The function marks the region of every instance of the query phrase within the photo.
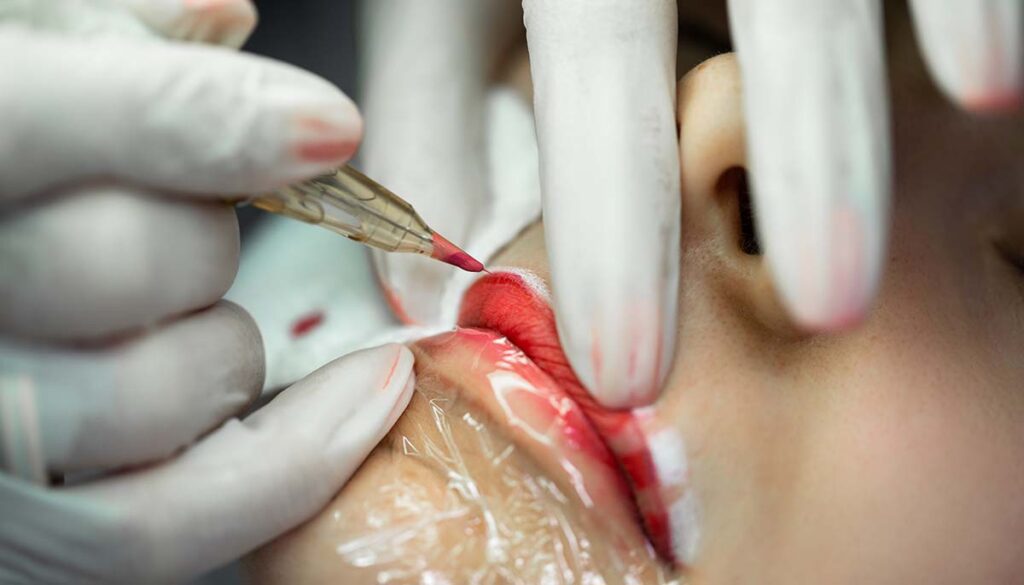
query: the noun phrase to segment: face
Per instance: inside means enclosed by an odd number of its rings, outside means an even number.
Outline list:
[[[947,583],[1014,582],[1024,571],[1024,365],[1024,118],[973,118],[947,105],[929,83],[907,30],[903,27],[890,43],[896,177],[888,267],[877,304],[868,320],[843,334],[810,336],[791,325],[773,290],[749,219],[738,71],[732,56],[719,56],[691,70],[680,83],[679,106],[683,223],[678,350],[664,392],[655,406],[635,411],[606,412],[585,396],[561,352],[546,294],[548,275],[541,224],[526,231],[488,264],[494,273],[473,284],[462,301],[459,330],[415,343],[418,383],[413,405],[353,480],[316,519],[258,553],[250,565],[264,582],[478,582],[482,581],[656,583],[678,578],[693,583]]]

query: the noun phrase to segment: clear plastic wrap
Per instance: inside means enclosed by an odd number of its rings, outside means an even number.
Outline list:
[[[577,452],[563,456],[559,445],[547,440],[531,440],[530,422],[506,417],[471,392],[456,390],[443,371],[430,372],[419,353],[417,390],[406,413],[344,489],[310,522],[259,551],[247,561],[247,569],[255,583],[423,583],[622,584],[677,583],[640,533],[625,501],[608,506],[607,488],[594,484],[593,475],[580,477]]]

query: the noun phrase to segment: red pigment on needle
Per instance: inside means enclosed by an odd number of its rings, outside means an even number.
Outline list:
[[[431,257],[452,265],[469,272],[480,272],[484,270],[484,265],[437,233],[432,233],[434,248]]]
[[[297,319],[291,326],[291,336],[296,339],[306,335],[319,326],[325,320],[325,315],[323,311],[314,311]]]

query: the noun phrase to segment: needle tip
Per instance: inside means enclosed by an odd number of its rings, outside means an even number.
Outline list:
[[[437,233],[433,233],[433,239],[434,247],[431,257],[452,265],[469,272],[479,272],[485,270],[484,265]]]

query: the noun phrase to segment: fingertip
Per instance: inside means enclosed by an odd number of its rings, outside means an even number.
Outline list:
[[[356,468],[396,422],[409,402],[414,384],[413,355],[409,349],[400,344],[391,343],[349,354],[344,360],[370,377],[350,376],[339,383],[354,387],[346,389],[356,399],[348,406],[351,412],[338,420],[338,424],[327,444],[325,453],[332,464],[337,466],[338,477],[346,480]]]
[[[657,400],[661,381],[653,376],[630,376],[624,367],[611,366],[598,358],[598,361],[591,361],[591,370],[586,367],[574,367],[574,370],[589,393],[600,405],[609,410],[622,410],[650,405]],[[637,360],[636,353],[626,348],[613,347],[605,349],[612,351],[624,351],[628,360]],[[579,363],[584,360],[570,358],[570,362]]]
[[[294,155],[300,162],[318,166],[334,167],[345,163],[353,157],[361,141],[363,132],[361,115],[355,105],[345,95],[330,107],[316,112],[300,112],[293,122]]]
[[[821,1],[812,7],[790,1],[773,8],[751,0],[737,1],[730,18],[741,66],[749,166],[758,226],[775,287],[794,325],[808,332],[835,331],[851,327],[866,317],[878,282],[887,237],[891,178],[891,145],[881,20],[877,5],[868,0],[846,3],[839,0]],[[778,27],[786,25],[792,29],[787,36],[777,36]],[[811,43],[826,48],[809,54],[805,49]]]
[[[794,237],[776,237],[767,243],[767,258],[781,298],[797,328],[807,333],[828,333],[844,331],[856,327],[868,317],[880,280],[887,232],[884,212],[872,214],[862,209],[859,213],[841,205],[818,229],[805,228]]]
[[[1023,81],[1002,80],[970,81],[963,79],[967,75],[941,70],[933,64],[931,69],[941,92],[951,102],[966,111],[975,114],[987,116],[1009,115],[1024,109],[1024,88],[1020,87]],[[929,57],[931,61],[937,57]]]
[[[1024,91],[996,91],[984,94],[963,96],[958,102],[969,111],[981,114],[1011,114],[1024,109]]]
[[[257,23],[257,12],[251,0],[180,0],[183,6],[182,14],[175,22],[172,30],[181,38],[193,41],[220,45],[235,49],[240,48],[251,35]]]
[[[259,22],[259,15],[257,7],[249,0],[237,0],[232,3],[232,9],[228,18],[229,26],[225,27],[223,32],[215,37],[214,41],[224,46],[237,49],[242,47],[252,34]]]
[[[666,282],[663,298],[659,294],[638,295],[628,302],[609,307],[607,311],[598,310],[592,317],[584,322],[577,313],[572,324],[559,320],[559,336],[568,359],[580,381],[594,399],[605,408],[616,410],[646,406],[656,401],[670,369],[675,345],[675,310],[675,287]],[[670,295],[674,302],[662,303],[644,302],[636,299],[666,298]]]
[[[531,67],[534,74],[534,100],[539,149],[546,245],[549,254],[559,335],[569,361],[583,385],[595,400],[608,408],[624,408],[654,401],[669,361],[666,356],[673,343],[678,280],[680,229],[679,154],[675,121],[675,2],[649,2],[639,5],[535,0],[524,5]],[[607,37],[600,50],[567,54],[557,49],[568,40],[587,44],[595,34]],[[645,125],[624,124],[637,111],[645,112]],[[586,95],[602,95],[608,99],[586,100]]]
[[[172,39],[220,45],[236,49],[242,46],[254,30],[258,19],[256,8],[250,0],[166,0],[159,2],[143,0],[116,0],[127,8],[150,27],[158,33]]]
[[[188,43],[153,43],[115,37],[89,38],[49,37],[33,40],[29,60],[15,61],[13,97],[5,102],[18,104],[44,99],[45,107],[30,108],[35,115],[19,116],[0,138],[0,150],[12,149],[9,156],[0,158],[0,190],[8,197],[28,196],[56,185],[74,183],[88,177],[111,177],[154,188],[217,197],[260,194],[331,170],[353,157],[363,133],[362,120],[354,103],[331,83],[297,67],[263,57]],[[60,78],[31,75],[31,71],[61,66],[74,73]],[[16,136],[32,136],[36,149],[17,149],[12,141]],[[18,38],[1,40],[25,53]],[[26,171],[36,167],[48,169],[44,174]],[[146,148],[124,147],[141,144]]]
[[[242,371],[247,372],[248,378],[240,386],[246,389],[249,395],[249,404],[254,403],[259,397],[263,387],[266,374],[265,348],[263,338],[255,319],[244,307],[226,299],[221,299],[215,306],[234,315],[235,335],[240,339],[240,346],[246,349],[241,356],[244,366]]]
[[[995,2],[984,0],[966,0],[948,5],[924,0],[912,0],[910,4],[916,33],[924,59],[937,84],[951,100],[969,111],[986,114],[1010,113],[1021,109],[1024,96],[1024,4],[1016,1]]]
[[[332,170],[346,163],[353,158],[363,139],[363,119],[358,107],[349,97],[332,86],[323,85],[320,97],[305,102],[295,100],[295,95],[285,87],[281,94],[273,97],[268,102],[273,109],[281,108],[286,112],[291,108],[291,114],[287,121],[288,157],[294,167],[289,170],[291,180],[297,180]],[[311,92],[308,97],[314,98]]]
[[[801,331],[807,334],[837,333],[855,328],[865,320],[868,313],[867,308],[867,303],[858,303],[853,305],[841,307],[832,307],[804,299],[799,299],[785,302],[795,325]]]
[[[395,401],[390,411],[385,420],[385,422],[378,435],[377,441],[379,442],[394,426],[407,407],[412,397],[416,380],[414,371],[410,371],[399,391],[395,396]],[[396,383],[395,387],[400,388]]]

